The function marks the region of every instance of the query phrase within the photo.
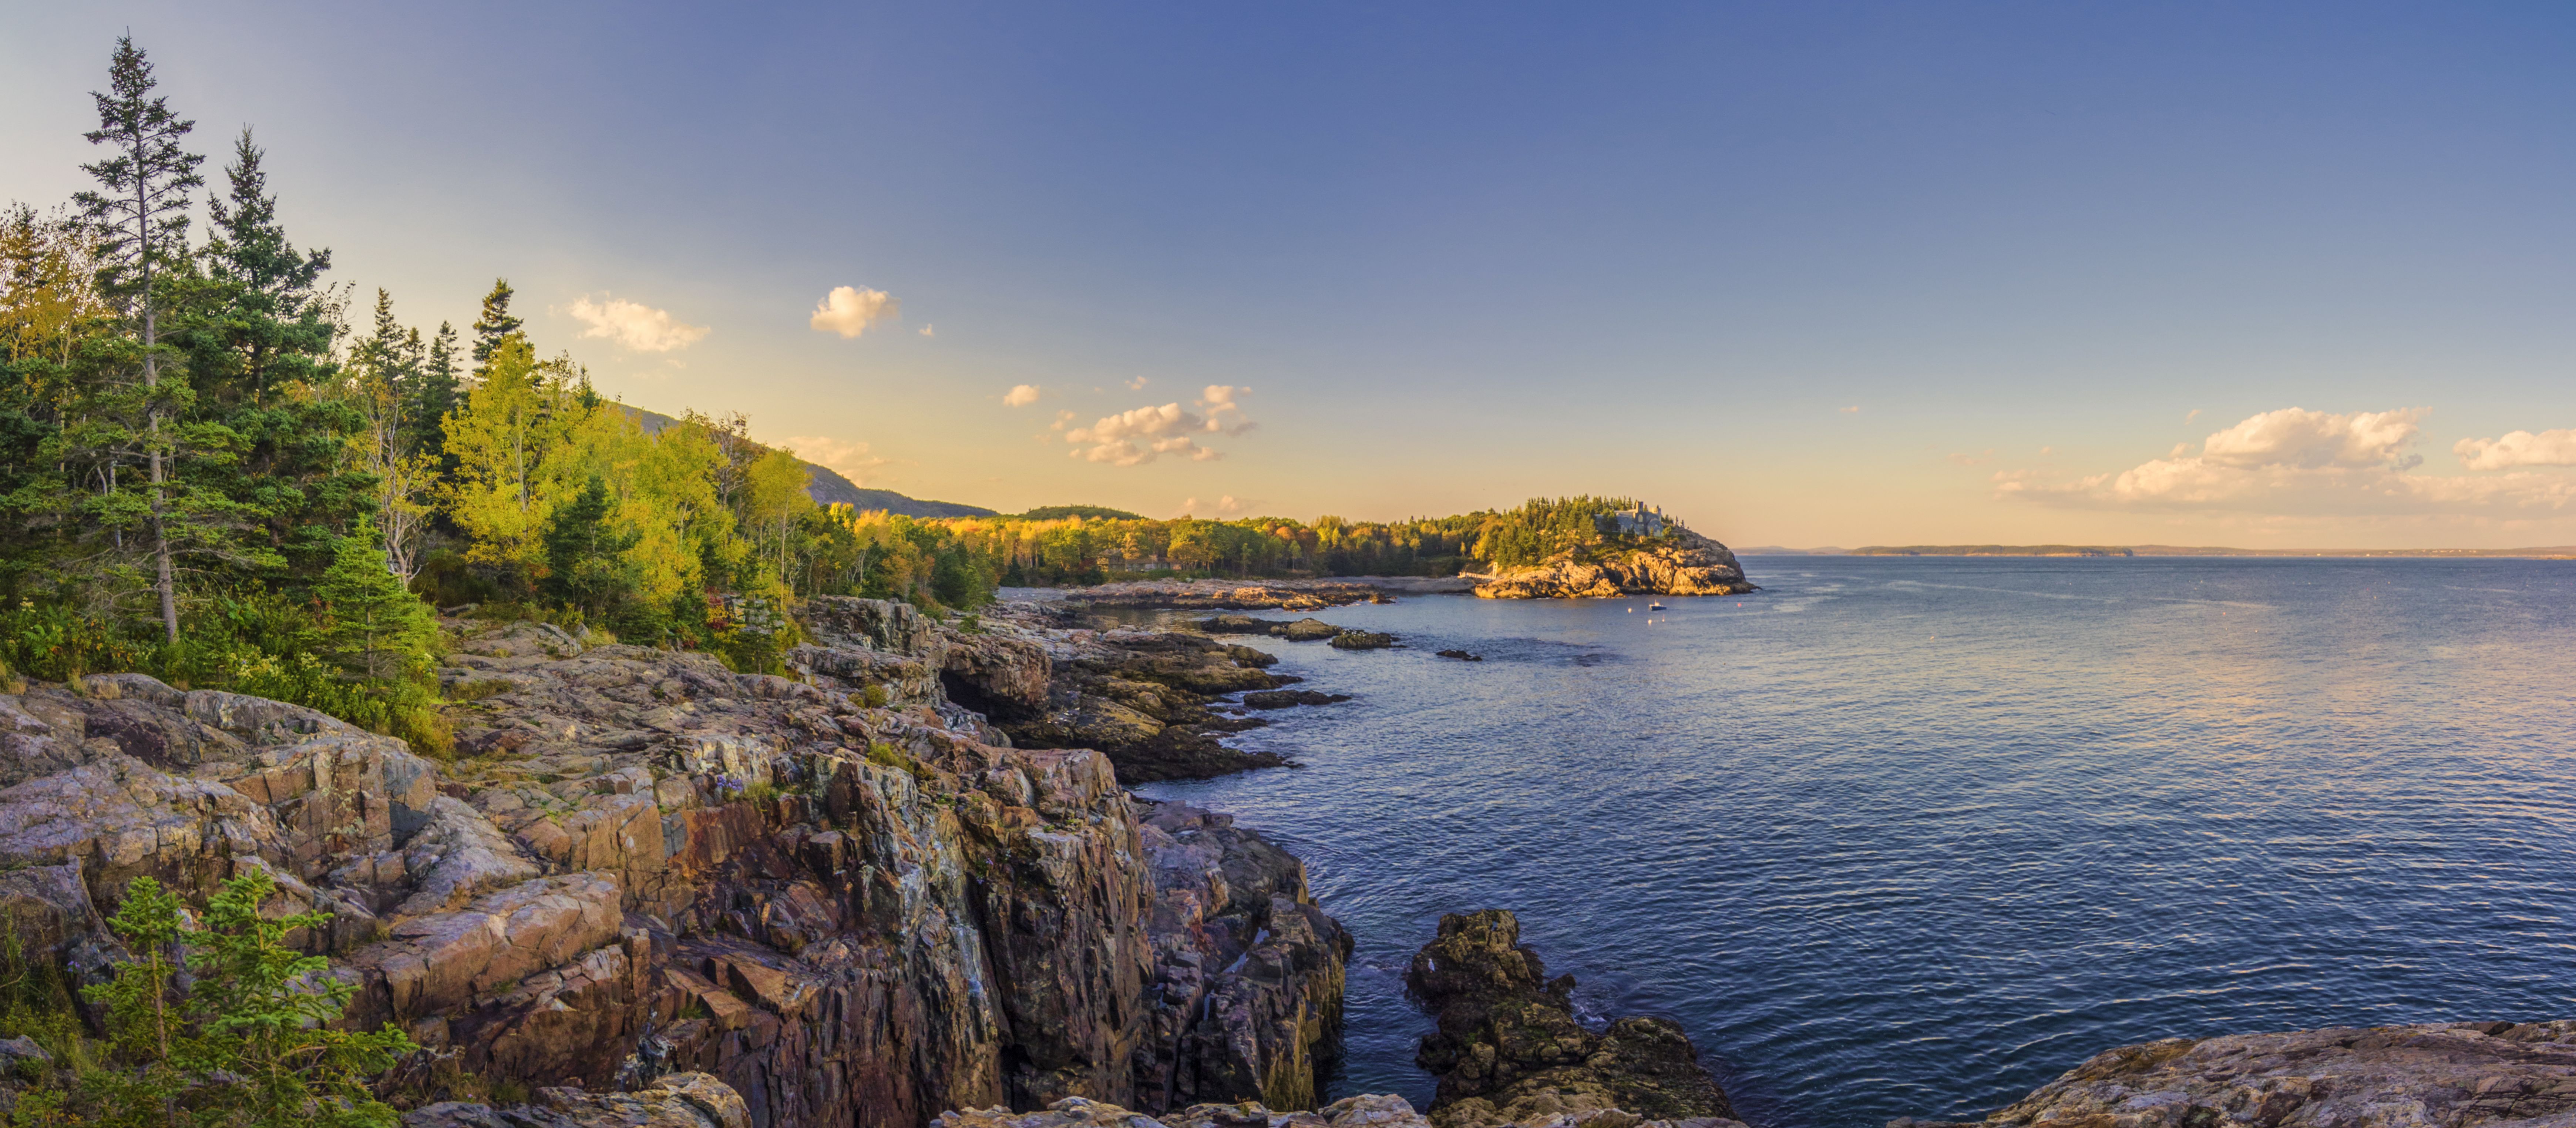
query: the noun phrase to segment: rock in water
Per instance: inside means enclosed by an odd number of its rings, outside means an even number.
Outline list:
[[[1566,550],[1534,566],[1503,571],[1473,589],[1479,598],[1611,598],[1629,595],[1728,595],[1758,590],[1746,578],[1733,552],[1718,542],[1677,527],[1634,547],[1592,545]]]
[[[1464,661],[1483,661],[1482,657],[1461,649],[1445,649],[1436,652],[1437,656]]]
[[[1350,700],[1350,695],[1303,690],[1275,690],[1244,693],[1241,701],[1247,708],[1268,710],[1283,709],[1301,705],[1326,705]]]
[[[1310,617],[1295,622],[1271,628],[1271,633],[1292,641],[1312,641],[1330,639],[1342,633],[1343,628]]]
[[[1614,1020],[1602,1034],[1591,1033],[1576,1020],[1570,1003],[1571,975],[1549,980],[1539,955],[1519,943],[1517,919],[1508,910],[1444,915],[1436,937],[1416,954],[1407,977],[1411,989],[1436,1012],[1439,1031],[1423,1039],[1417,1061],[1439,1078],[1431,1119],[1441,1128],[1479,1128],[1560,1114],[1579,1124],[1615,1108],[1640,1119],[1733,1118],[1732,1107],[1678,1024],[1662,1018],[1632,1016]]]
[[[1333,636],[1329,645],[1336,649],[1351,650],[1384,649],[1396,645],[1396,637],[1386,633],[1351,630]]]
[[[2139,1128],[2197,1128],[2204,1125],[2261,1125],[2279,1128],[2473,1128],[2483,1124],[2554,1125],[2567,1123],[2576,1111],[2576,1021],[2525,1023],[2490,1022],[2333,1029],[2167,1040],[2123,1047],[2096,1056],[2015,1104],[1974,1123],[1980,1128],[2014,1128],[2041,1123]],[[1900,1118],[1890,1128],[1949,1128],[1944,1122]]]

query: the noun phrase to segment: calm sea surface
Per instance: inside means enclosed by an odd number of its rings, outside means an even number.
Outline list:
[[[1427,1020],[1403,997],[1401,969],[1444,911],[1510,907],[1553,972],[1575,973],[1590,1011],[1664,1013],[1684,1023],[1744,1115],[1761,1128],[1872,1126],[1893,1116],[1982,1116],[2107,1047],[2178,1035],[2418,1021],[2576,1017],[2576,701],[2576,564],[2543,561],[2001,560],[1755,557],[1745,563],[1766,591],[1737,600],[1495,602],[1440,596],[1330,610],[1318,618],[1401,635],[1408,649],[1354,653],[1260,638],[1314,688],[1356,694],[1348,704],[1289,711],[1245,741],[1290,752],[1307,767],[1141,790],[1231,811],[1308,859],[1321,902],[1357,935],[1348,1054],[1333,1092],[1393,1091],[1426,1105],[1432,1084],[1411,1062]],[[1481,664],[1435,658],[1448,646],[1483,654]]]

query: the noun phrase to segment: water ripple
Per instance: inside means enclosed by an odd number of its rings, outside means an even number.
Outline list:
[[[1318,618],[1403,635],[1414,648],[1361,653],[1261,640],[1289,671],[1357,701],[1288,715],[1243,740],[1300,758],[1308,768],[1144,789],[1234,811],[1308,858],[1319,896],[1358,936],[1347,1056],[1333,1090],[1430,1093],[1412,1051],[1427,1022],[1403,997],[1402,967],[1446,910],[1513,907],[1552,968],[1580,976],[1586,1013],[1651,1012],[1682,1020],[1748,1118],[1765,1128],[1874,1125],[1896,1115],[1976,1117],[2106,1047],[2181,1034],[2454,1019],[2576,1017],[2576,776],[2568,771],[2576,565],[2531,561],[1756,559],[1753,561],[1769,592],[1737,600],[1521,603],[1435,597],[1329,611]],[[1455,645],[1488,657],[1470,665],[1428,653]]]

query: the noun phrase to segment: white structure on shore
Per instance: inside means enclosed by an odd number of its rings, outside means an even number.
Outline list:
[[[1610,514],[1607,518],[1614,532],[1625,535],[1653,537],[1659,535],[1668,527],[1678,529],[1683,527],[1681,522],[1662,513],[1659,507],[1653,507],[1639,501],[1632,510]]]

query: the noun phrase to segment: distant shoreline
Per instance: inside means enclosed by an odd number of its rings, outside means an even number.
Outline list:
[[[2214,546],[2132,545],[2128,546],[2030,545],[1924,545],[1916,546],[1867,546],[1855,549],[1798,549],[1770,546],[1736,550],[1740,555],[1753,556],[2003,557],[2080,558],[2175,557],[2411,558],[2497,558],[2576,559],[2576,546],[2536,547],[2501,549],[2254,549]]]

